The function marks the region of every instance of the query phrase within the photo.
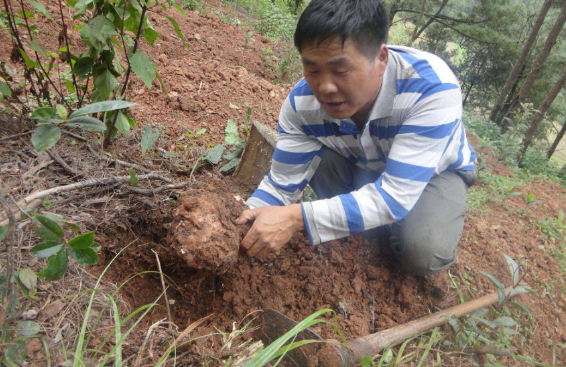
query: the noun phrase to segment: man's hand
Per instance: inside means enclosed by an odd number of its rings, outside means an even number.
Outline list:
[[[281,207],[275,206],[260,207],[255,209],[245,210],[236,221],[237,224],[243,224],[250,221],[254,221],[252,226],[243,240],[242,239],[241,245],[249,256],[253,256],[262,257],[271,252],[278,252],[290,239],[294,233],[304,228],[304,224],[302,210],[300,204],[292,204],[294,205]]]

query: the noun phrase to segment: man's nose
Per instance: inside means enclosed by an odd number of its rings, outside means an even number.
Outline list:
[[[319,92],[324,95],[332,94],[337,92],[338,90],[337,86],[336,85],[333,81],[331,77],[325,76],[324,75],[321,79],[319,86]]]

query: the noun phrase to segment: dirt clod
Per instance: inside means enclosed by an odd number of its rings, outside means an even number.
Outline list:
[[[208,270],[217,273],[223,273],[232,267],[237,261],[240,243],[250,226],[237,226],[234,221],[246,207],[243,202],[233,198],[224,201],[216,193],[208,191],[195,192],[181,198],[173,214],[170,243],[190,267],[202,270]]]

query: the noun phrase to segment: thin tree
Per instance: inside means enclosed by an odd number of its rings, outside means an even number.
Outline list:
[[[566,66],[565,66],[559,78],[548,94],[536,113],[531,117],[530,126],[526,132],[522,143],[522,147],[517,161],[519,165],[521,164],[525,154],[528,148],[533,140],[534,134],[540,122],[551,105],[562,89],[566,81]]]
[[[509,92],[519,76],[525,64],[527,58],[535,41],[546,16],[552,4],[552,0],[545,0],[543,5],[523,47],[522,51],[512,70],[499,94],[490,114],[490,120],[495,121],[497,116],[500,111]]]
[[[566,2],[565,0],[561,11],[543,46],[531,68],[530,74],[528,76],[510,105],[503,112],[499,114],[497,119],[495,122],[502,127],[502,133],[507,129],[507,123],[502,126],[502,122],[505,116],[507,116],[509,112],[516,110],[519,105],[524,102],[534,83],[539,73],[541,68],[553,47],[556,43],[557,38],[566,21]]]
[[[566,132],[566,119],[563,123],[561,128],[553,142],[547,153],[547,160],[551,160],[550,159],[556,150],[561,140],[564,136]]]
[[[415,27],[414,32],[412,38],[412,42],[413,42],[418,39],[423,32],[429,27],[440,14],[447,4],[449,0],[443,0],[439,8],[435,14],[431,17],[430,16],[428,20],[421,28]],[[549,1],[551,0],[546,0]]]

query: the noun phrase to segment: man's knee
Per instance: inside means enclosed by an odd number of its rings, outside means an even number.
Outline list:
[[[440,243],[435,237],[427,236],[401,235],[400,240],[393,249],[393,251],[405,271],[412,274],[424,276],[434,274],[452,265],[456,262],[456,244],[452,244]]]

